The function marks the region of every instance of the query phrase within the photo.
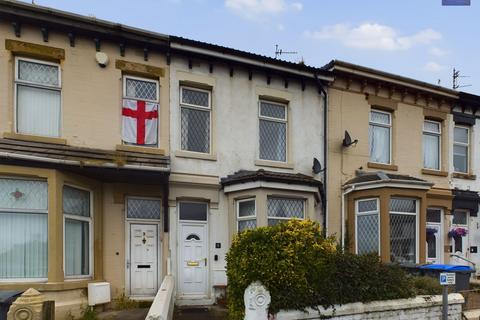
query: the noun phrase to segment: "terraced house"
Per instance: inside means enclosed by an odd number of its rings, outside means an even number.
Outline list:
[[[0,6],[0,132],[0,290],[25,290],[33,287],[55,302],[57,317],[62,318],[69,312],[76,317],[86,304],[87,284],[95,282],[108,282],[111,290],[110,298],[153,299],[166,274],[175,276],[176,304],[209,304],[226,289],[225,255],[234,234],[247,228],[278,223],[291,218],[324,220],[323,170],[312,173],[312,162],[324,163],[326,84],[333,79],[329,71],[181,38],[172,37],[16,1],[1,1]]]

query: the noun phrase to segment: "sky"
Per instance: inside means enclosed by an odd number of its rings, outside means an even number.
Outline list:
[[[458,90],[480,94],[480,65],[479,61],[480,41],[480,0],[471,0],[471,6],[442,6],[441,0],[221,0],[138,0],[134,1],[116,0],[35,0],[36,4],[107,20],[153,31],[221,45],[269,56],[275,56],[275,44],[284,51],[292,51],[298,53],[280,55],[282,59],[299,62],[302,58],[306,64],[319,67],[334,59],[342,60],[436,84],[451,88],[453,68],[460,70],[460,74],[467,77],[460,79],[460,85],[469,85]]]

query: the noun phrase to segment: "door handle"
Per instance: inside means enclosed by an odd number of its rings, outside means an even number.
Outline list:
[[[205,266],[207,266],[207,258],[203,259],[205,260]]]
[[[131,265],[130,260],[127,260],[126,265],[127,269],[129,269]]]

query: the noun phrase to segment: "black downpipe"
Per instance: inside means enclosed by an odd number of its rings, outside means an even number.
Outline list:
[[[323,95],[323,111],[324,115],[323,124],[323,158],[324,156],[323,163],[323,195],[322,204],[323,218],[322,225],[323,229],[326,233],[328,232],[327,227],[327,167],[327,161],[328,157],[327,152],[327,127],[328,105],[327,92],[317,74],[315,74],[315,78],[319,92],[319,93]]]

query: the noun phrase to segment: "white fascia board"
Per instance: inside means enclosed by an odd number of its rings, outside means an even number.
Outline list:
[[[280,183],[274,182],[256,181],[254,182],[250,182],[231,185],[224,187],[224,193],[228,193],[246,190],[259,188],[278,189],[285,190],[306,192],[313,193],[318,193],[318,188],[311,186],[299,185]]]

